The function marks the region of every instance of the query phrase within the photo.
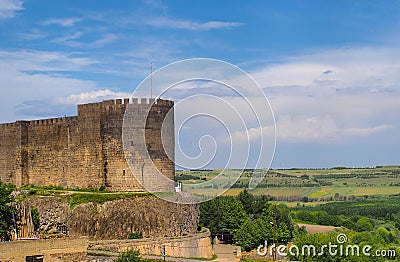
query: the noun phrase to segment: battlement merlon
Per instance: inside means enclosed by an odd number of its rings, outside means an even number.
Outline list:
[[[83,104],[78,104],[78,117],[87,114],[93,114],[93,112],[101,112],[119,109],[125,109],[127,104],[141,106],[162,105],[172,107],[174,104],[174,102],[170,100],[159,99],[149,98],[123,98],[125,99],[106,100],[99,102]],[[76,116],[70,116],[66,117],[62,117],[45,119],[29,120],[20,120],[13,122],[4,123],[0,123],[0,128],[17,127],[24,125],[47,125],[51,124],[64,123],[76,118]]]
[[[105,112],[119,110],[124,110],[128,104],[131,105],[144,106],[149,107],[155,105],[172,107],[174,104],[174,102],[170,100],[159,99],[149,98],[151,99],[145,98],[124,98],[126,99],[105,100],[101,102],[82,104],[78,105],[78,116],[82,116],[90,114],[90,115],[95,114],[102,112]]]

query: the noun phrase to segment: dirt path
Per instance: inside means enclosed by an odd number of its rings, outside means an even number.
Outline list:
[[[214,260],[212,261],[219,262],[235,262],[240,261],[240,259],[236,257],[236,246],[234,246],[226,244],[217,244],[219,245],[214,245],[214,251],[217,256],[218,257]]]

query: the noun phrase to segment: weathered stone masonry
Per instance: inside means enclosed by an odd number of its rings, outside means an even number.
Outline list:
[[[59,185],[64,187],[97,188],[103,186],[113,191],[138,190],[142,188],[126,163],[122,141],[122,126],[125,110],[129,104],[129,113],[133,115],[133,120],[140,123],[134,133],[129,136],[132,148],[140,142],[139,132],[145,132],[147,150],[150,155],[151,159],[146,156],[142,150],[135,151],[133,167],[133,172],[142,172],[135,177],[143,176],[154,187],[161,191],[173,189],[173,183],[167,183],[157,180],[155,174],[158,170],[173,181],[174,177],[174,162],[167,155],[173,156],[174,149],[173,112],[166,118],[168,112],[173,109],[173,102],[167,100],[141,99],[140,102],[135,98],[131,100],[127,99],[109,100],[97,103],[78,105],[78,112],[77,116],[0,124],[0,178],[5,183],[12,183],[19,187],[30,184],[39,185]],[[167,130],[163,130],[163,135],[167,134],[170,138],[168,143],[162,146],[161,139],[161,127],[163,123]],[[149,165],[150,160],[157,166],[157,171]],[[148,116],[143,113],[150,109]],[[146,127],[139,130],[139,126]]]

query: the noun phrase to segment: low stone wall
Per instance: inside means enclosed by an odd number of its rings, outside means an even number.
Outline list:
[[[130,249],[134,249],[139,251],[141,255],[155,255],[159,256],[163,255],[165,249],[165,255],[171,257],[196,258],[212,258],[213,252],[211,242],[210,233],[208,229],[204,229],[204,232],[182,237],[172,238],[148,239],[117,240],[105,240],[90,242],[89,245],[89,249],[96,250],[102,250],[114,252],[123,252]]]
[[[58,261],[87,261],[87,255],[88,239],[84,237],[82,238],[67,238],[57,239],[35,240],[14,241],[10,242],[0,243],[0,261],[3,262],[7,261],[20,262],[25,262],[27,256],[43,256],[43,261],[53,262]]]

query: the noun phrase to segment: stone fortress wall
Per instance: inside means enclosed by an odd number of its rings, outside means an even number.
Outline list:
[[[98,188],[103,186],[107,189],[115,191],[134,191],[143,189],[136,178],[143,177],[143,182],[152,183],[152,187],[162,191],[172,191],[174,186],[173,181],[175,173],[173,160],[169,159],[167,155],[174,156],[174,136],[173,101],[141,98],[109,100],[103,102],[78,105],[78,116],[28,121],[17,121],[13,123],[0,124],[0,178],[3,183],[11,183],[19,187],[31,184],[36,185],[54,185],[75,188]],[[138,124],[128,138],[132,149],[142,143],[140,134],[145,133],[146,141],[145,146],[151,159],[141,150],[134,151],[132,168],[133,172],[141,172],[133,175],[126,161],[122,141],[122,125],[126,108],[128,108],[133,122]],[[170,142],[162,146],[161,139],[161,127],[163,123],[166,128],[162,133],[170,138]],[[156,180],[158,171],[170,179],[170,183]],[[149,110],[148,117],[143,113]],[[155,164],[156,169],[150,162]]]
[[[0,124],[0,178],[3,183],[11,183],[19,187],[27,185],[53,185],[75,188],[98,188],[102,186],[111,191],[141,191],[149,188],[159,191],[173,191],[175,171],[173,158],[174,154],[174,105],[172,101],[157,99],[118,99],[95,103],[79,105],[77,116]],[[66,197],[30,197],[22,202],[29,208],[35,207],[39,212],[41,232],[50,233],[66,227],[69,237],[65,239],[24,241],[16,241],[0,245],[0,260],[25,261],[26,256],[41,255],[47,261],[71,261],[71,255],[74,261],[85,260],[88,238],[79,238],[85,236],[94,241],[91,245],[92,249],[106,249],[119,252],[131,248],[139,249],[142,254],[162,255],[163,248],[168,256],[212,258],[212,249],[209,231],[198,233],[197,228],[200,213],[199,204],[188,204],[184,196],[173,196],[178,201],[170,202],[160,199],[153,195],[139,194],[135,196],[98,204],[90,202],[71,207]],[[142,232],[144,239],[127,240],[131,232]],[[124,116],[129,116],[129,120],[123,124]],[[169,179],[160,178],[159,171]]]

